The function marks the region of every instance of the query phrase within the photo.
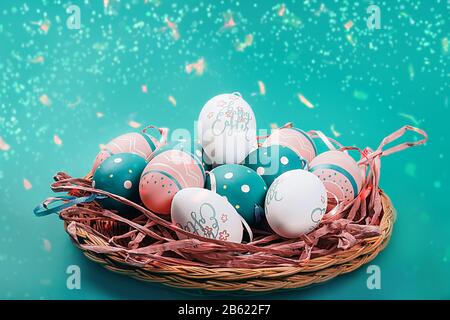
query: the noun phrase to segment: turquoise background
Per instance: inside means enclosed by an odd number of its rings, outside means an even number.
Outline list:
[[[284,1],[286,11],[279,17],[281,1],[178,1],[154,0],[110,1],[105,9],[103,1],[0,1],[0,137],[9,147],[0,148],[0,299],[118,299],[193,298],[190,294],[114,274],[87,260],[70,242],[57,216],[37,218],[32,215],[33,206],[52,194],[49,188],[54,172],[64,171],[78,177],[87,173],[101,144],[120,134],[131,131],[128,121],[192,130],[202,105],[215,94],[239,91],[254,109],[259,127],[266,130],[273,123],[280,125],[292,120],[301,129],[319,129],[332,136],[332,125],[340,134],[342,144],[376,148],[383,137],[407,123],[425,129],[430,138],[426,146],[412,149],[383,158],[381,185],[390,196],[399,213],[390,245],[372,262],[381,268],[381,290],[369,290],[366,285],[368,275],[365,267],[320,286],[300,291],[269,294],[266,298],[307,299],[363,299],[450,298],[450,244],[448,237],[450,222],[448,199],[449,189],[449,136],[448,131],[450,75],[448,40],[450,36],[450,5],[448,1],[374,1],[381,8],[381,30],[369,30],[366,25],[368,1]],[[66,7],[73,2],[81,8],[81,30],[66,28]],[[68,290],[66,268],[77,264],[81,269],[81,290]],[[207,67],[202,75],[187,74],[185,66],[203,57]],[[178,25],[180,38],[175,41],[165,22],[166,18]],[[250,33],[254,42],[242,51],[236,51],[236,43],[243,42]],[[299,92],[315,105],[311,110],[299,101]],[[223,28],[230,14],[237,25],[231,28]],[[45,94],[52,102],[47,107],[38,99]],[[266,95],[259,94],[258,81],[265,83]],[[32,183],[32,189],[24,190],[23,179]],[[344,26],[350,19],[355,24],[348,32]],[[60,146],[53,142],[55,133],[63,141]],[[51,25],[46,33],[39,27],[42,23]],[[169,102],[168,96],[176,98],[176,107]],[[142,84],[148,86],[147,94],[141,90]]]

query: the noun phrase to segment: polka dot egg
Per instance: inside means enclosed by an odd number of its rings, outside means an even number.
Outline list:
[[[317,156],[310,164],[310,171],[320,178],[324,184],[328,192],[336,197],[341,204],[346,205],[356,197],[361,189],[363,182],[363,176],[359,167],[354,159],[346,153],[336,150],[332,150],[323,153]]]
[[[103,161],[97,168],[93,176],[92,186],[97,189],[103,190],[125,198],[134,202],[139,202],[139,183],[141,174],[147,163],[142,157],[131,153],[118,153],[120,154],[113,155]],[[129,207],[113,199],[108,198],[99,200],[99,202],[104,208],[113,210],[122,211],[128,207]]]
[[[139,191],[141,199],[146,207],[153,212],[161,214],[170,214],[171,204],[174,196],[179,190],[190,187],[197,187],[204,188],[205,174],[201,159],[197,156],[195,151],[199,148],[189,146],[189,143],[185,143],[177,142],[176,144],[172,144],[159,151],[151,160],[143,171],[139,186]]]
[[[100,164],[112,155],[120,153],[131,153],[139,156],[146,160],[148,160],[150,156],[157,148],[159,144],[157,140],[152,136],[148,134],[144,133],[133,132],[119,136],[111,141],[105,146],[104,150],[100,151],[95,160],[92,171],[94,172]]]
[[[242,165],[232,164],[227,164],[215,168],[211,171],[207,179],[206,186],[209,189],[225,197],[233,206],[240,215],[251,225],[257,224],[261,219],[260,214],[264,205],[264,201],[267,190],[266,182],[253,170]]]
[[[306,165],[306,161],[302,159],[290,148],[278,145],[275,145],[267,147],[261,147],[253,151],[245,160],[244,165],[256,171],[264,180],[269,187],[276,178],[285,172],[296,169],[304,169]]]

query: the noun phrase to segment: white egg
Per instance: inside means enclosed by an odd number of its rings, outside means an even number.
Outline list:
[[[327,203],[327,193],[324,185],[317,176],[305,170],[297,169],[284,173],[275,180],[270,187],[267,193],[265,201],[265,210],[268,223],[274,232],[283,237],[288,238],[296,238],[313,230],[317,227],[326,211]]]
[[[201,144],[207,156],[216,164],[222,164],[241,163],[251,151],[257,148],[256,129],[256,121],[254,113],[249,104],[238,94],[220,94],[209,100],[204,106],[200,113],[198,121],[198,133]]]
[[[243,223],[245,223],[241,217],[230,203],[223,197],[209,190],[200,188],[187,188],[179,191],[173,199],[171,207],[171,216],[172,222],[182,229],[201,236],[214,239],[239,243],[242,242],[244,228]],[[180,239],[187,238],[183,234],[177,233]]]

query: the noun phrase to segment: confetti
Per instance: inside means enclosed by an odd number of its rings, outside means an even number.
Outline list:
[[[32,185],[28,179],[24,178],[23,181],[23,185],[25,189],[26,190],[30,190],[32,187]]]
[[[103,4],[105,9],[109,6],[109,0],[103,0]]]
[[[36,22],[32,22],[32,24],[40,26],[39,27],[39,29],[42,33],[47,34],[50,28],[51,24],[51,22],[50,21],[46,19],[47,20]]]
[[[0,150],[2,151],[6,151],[10,150],[10,145],[8,144],[0,137]]]
[[[336,132],[335,126],[333,123],[330,128],[332,133],[335,137],[337,137],[341,136],[341,133],[337,131]]]
[[[222,28],[222,30],[224,29],[228,29],[232,28],[236,26],[236,22],[235,22],[232,14],[231,13],[227,13],[229,14],[225,15],[225,22]]]
[[[141,91],[144,93],[148,93],[148,90],[147,85],[143,84],[145,85],[141,85]]]
[[[100,112],[96,112],[97,119],[98,118],[103,118],[104,117],[104,113]]]
[[[193,63],[187,64],[185,68],[186,72],[189,74],[191,74],[194,70],[195,72],[195,74],[199,76],[203,75],[203,74],[205,70],[205,62],[204,58],[200,58],[200,59]]]
[[[351,34],[347,34],[349,35],[346,35],[346,38],[349,43],[354,46],[356,45],[356,44]]]
[[[421,123],[422,122],[418,120],[412,115],[404,113],[399,113],[398,115],[404,118],[409,120],[415,125],[420,125]]]
[[[285,4],[281,4],[281,5],[277,13],[278,15],[278,16],[282,17],[284,14],[286,10],[286,8]]]
[[[259,91],[261,95],[265,95],[266,94],[266,90],[265,85],[262,81],[258,81]]]
[[[170,20],[166,18],[165,21],[165,22],[168,27],[172,32],[172,38],[175,40],[179,40],[180,36],[178,29],[175,23],[171,22]]]
[[[352,28],[354,24],[352,20],[350,20],[344,24],[345,29],[348,31]]]
[[[81,103],[81,100],[78,96],[75,102],[70,102],[68,103],[68,107],[72,109],[74,108]]]
[[[44,56],[40,55],[38,56],[37,56],[29,61],[31,62],[29,63],[36,64],[43,63],[44,61]]]
[[[143,125],[140,123],[132,120],[131,119],[128,123],[129,126],[136,129],[137,128],[141,127]]]
[[[298,93],[297,95],[301,103],[302,103],[307,107],[311,109],[315,108],[314,107],[314,106],[309,100],[305,98],[302,94]]]
[[[358,100],[364,101],[368,99],[368,95],[364,92],[359,90],[354,90],[353,95],[354,98]]]
[[[174,106],[178,105],[177,104],[176,100],[173,96],[169,96],[168,99],[170,103]]]
[[[241,52],[243,52],[245,49],[253,44],[253,36],[252,34],[248,34],[245,38],[244,42],[238,42],[236,45],[236,51]]]
[[[40,103],[45,106],[51,106],[52,104],[52,103],[49,97],[45,94],[44,94],[39,97],[39,99]]]
[[[276,123],[271,123],[270,125],[271,129],[277,129],[278,128],[278,124]]]
[[[52,246],[50,241],[47,239],[43,239],[43,246],[45,251],[50,252],[52,250]]]
[[[445,38],[442,38],[441,42],[442,48],[442,50],[444,54],[448,54],[449,50],[449,41],[447,37],[443,37]]]
[[[54,143],[59,146],[63,145],[62,144],[62,141],[58,135],[56,134],[54,134],[53,139]]]

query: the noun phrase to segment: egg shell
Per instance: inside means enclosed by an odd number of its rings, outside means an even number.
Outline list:
[[[326,211],[327,203],[327,197],[325,187],[318,177],[306,170],[298,169],[290,171],[284,173],[276,179],[270,187],[267,193],[265,203],[265,208],[267,221],[272,230],[282,237],[289,238],[298,238],[300,235],[308,233],[317,227]]]
[[[306,165],[306,160],[302,159],[290,148],[279,145],[272,145],[274,146],[261,147],[251,152],[244,162],[244,165],[256,171],[264,180],[269,187],[276,178],[285,172],[297,169],[304,169]]]
[[[104,150],[100,151],[99,153],[94,161],[92,172],[94,172],[101,163],[112,155],[120,153],[130,153],[135,154],[139,156],[148,161],[152,153],[156,150],[159,145],[158,141],[152,136],[148,134],[144,133],[132,132],[120,136],[116,138],[111,141],[106,145]]]
[[[249,104],[238,94],[221,94],[214,97],[207,102],[202,109],[199,116],[197,129],[200,142],[212,164],[220,164],[241,163],[249,153],[257,147],[256,130],[256,121],[254,113]]]
[[[176,193],[183,188],[192,187],[203,187],[205,180],[205,173],[202,165],[197,158],[190,153],[175,149],[165,151],[160,153],[151,160],[145,168],[142,174],[139,189],[141,199],[145,206],[152,211],[161,214],[169,214],[172,200]]]
[[[93,176],[92,187],[109,192],[123,197],[134,202],[139,202],[139,185],[140,177],[147,163],[143,158],[137,155],[129,153],[120,153],[109,157],[98,166]],[[98,200],[101,205],[105,208],[121,211],[130,207],[110,198]]]
[[[296,128],[282,128],[278,129],[275,129],[269,137],[264,142],[263,146],[280,145],[288,147],[297,153],[299,157],[303,158],[309,163],[316,156],[317,152],[316,146],[310,136],[304,131],[300,129]]]
[[[171,218],[173,223],[184,230],[205,237],[220,240],[241,243],[243,238],[243,226],[241,218],[231,204],[227,202],[225,198],[209,190],[200,188],[187,188],[178,192],[173,199],[171,207]],[[187,236],[178,232],[177,234],[180,239],[185,239]]]
[[[242,165],[232,164],[227,164],[216,167],[212,170],[207,178],[206,184],[206,188],[210,189],[223,196],[229,201],[240,215],[247,221],[249,225],[254,225],[260,222],[261,218],[261,211],[257,208],[264,208],[264,203],[265,195],[267,191],[267,186],[263,179],[253,170]]]
[[[358,195],[363,183],[363,177],[360,169],[355,160],[351,156],[344,152],[337,150],[331,150],[318,155],[310,164],[310,171],[319,177],[324,184],[328,192],[334,195],[343,205],[347,205],[351,201]]]

